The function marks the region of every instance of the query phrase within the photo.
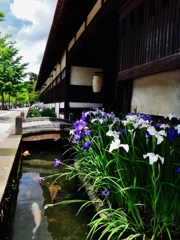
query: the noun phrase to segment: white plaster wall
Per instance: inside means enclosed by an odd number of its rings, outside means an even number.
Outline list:
[[[61,59],[61,72],[66,66],[66,52],[65,50]]]
[[[59,111],[60,105],[58,101],[56,104],[55,102],[55,110],[57,118],[59,117]]]
[[[59,118],[64,119],[65,119],[65,116],[63,114],[59,114]]]
[[[180,116],[180,69],[170,71],[147,76],[134,79],[133,84],[133,91],[131,103],[131,112],[135,108],[137,108],[137,111],[143,113],[159,115],[163,115],[168,113],[172,113],[176,114]]]
[[[92,86],[92,81],[94,73],[95,72],[102,72],[103,70],[104,69],[96,68],[79,67],[77,66],[71,66],[70,80],[70,84],[73,85],[91,86]]]

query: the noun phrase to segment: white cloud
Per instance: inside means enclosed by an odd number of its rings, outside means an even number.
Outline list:
[[[40,65],[42,58],[44,50],[45,42],[46,41],[40,41],[34,44],[32,44],[28,46],[25,43],[25,42],[18,41],[17,43],[17,47],[19,50],[19,55],[22,56],[23,56],[23,62],[29,62],[29,66],[27,67],[28,71],[33,72],[38,74]]]
[[[15,36],[13,35],[17,42],[17,48],[19,49],[19,53],[23,58],[23,62],[29,62],[29,66],[27,68],[28,71],[37,73],[38,74],[42,58],[45,48],[46,43],[52,22],[57,0],[13,0],[10,5],[11,15],[17,19],[21,21],[20,27],[16,33]]]

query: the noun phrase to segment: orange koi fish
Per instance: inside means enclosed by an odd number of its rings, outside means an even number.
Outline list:
[[[61,190],[61,186],[57,185],[53,183],[49,186],[49,189],[51,197],[52,202],[52,204],[59,190]]]
[[[23,153],[21,154],[24,156],[26,156],[30,155],[29,151],[27,150]]]

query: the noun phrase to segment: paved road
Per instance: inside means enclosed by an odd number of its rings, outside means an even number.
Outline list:
[[[19,109],[4,110],[0,110],[0,145],[4,140],[4,139],[12,133],[13,133],[15,125],[15,118],[21,114],[21,112],[27,113],[29,108],[17,108]]]

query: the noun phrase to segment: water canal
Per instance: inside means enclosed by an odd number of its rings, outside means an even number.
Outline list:
[[[63,164],[58,167],[54,167],[54,158],[62,160],[60,161],[65,161],[67,156],[61,156],[66,149],[62,147],[68,143],[61,139],[57,141],[52,140],[35,142],[24,142],[22,147],[23,151],[28,150],[31,154],[28,156],[22,156],[21,170],[17,198],[14,213],[14,218],[11,237],[12,240],[28,240],[32,239],[43,240],[85,240],[89,229],[87,225],[91,220],[94,210],[93,206],[87,208],[83,210],[77,215],[77,213],[82,204],[83,203],[75,203],[62,205],[62,204],[44,209],[44,206],[52,202],[50,191],[50,187],[54,180],[53,177],[44,181],[40,181],[38,180],[50,175],[64,172]],[[80,191],[77,180],[68,181],[64,178],[60,178],[56,181],[57,193],[53,201],[55,204],[63,200],[70,199],[88,199],[82,188]],[[98,239],[97,235],[94,240]]]

